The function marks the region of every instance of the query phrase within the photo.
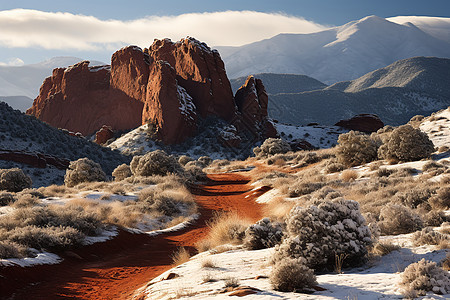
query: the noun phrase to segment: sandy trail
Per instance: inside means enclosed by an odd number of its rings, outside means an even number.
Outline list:
[[[252,188],[248,183],[249,179],[239,174],[214,174],[208,175],[209,179],[206,184],[196,186],[191,189],[196,198],[201,216],[196,222],[182,230],[153,237],[143,234],[133,234],[122,230],[117,237],[109,241],[88,246],[61,254],[64,259],[62,263],[55,265],[36,266],[31,268],[9,267],[0,269],[0,291],[1,299],[129,299],[135,290],[141,287],[153,278],[171,268],[171,254],[180,247],[186,247],[191,253],[195,253],[194,244],[206,237],[208,230],[206,223],[213,215],[214,211],[233,211],[253,221],[259,220],[262,216],[261,206],[255,202],[255,198],[265,191],[249,192]]]

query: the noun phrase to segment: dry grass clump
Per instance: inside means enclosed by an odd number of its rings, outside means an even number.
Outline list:
[[[290,258],[284,258],[274,266],[270,275],[270,281],[274,289],[279,291],[288,292],[300,292],[309,291],[310,289],[318,284],[314,270],[310,269],[305,263],[306,263],[305,259],[301,258],[296,259]]]
[[[345,165],[336,161],[337,160],[330,160],[326,163],[324,171],[328,174],[339,172],[344,170],[345,169]]]
[[[190,254],[184,247],[180,247],[177,251],[174,252],[171,256],[173,263],[174,266],[177,266],[182,264],[190,260]]]
[[[227,244],[238,244],[242,243],[245,236],[245,231],[251,222],[241,217],[236,213],[219,213],[215,215],[211,221],[207,224],[210,230],[207,238],[196,245],[197,248],[200,252],[212,249],[220,245]]]
[[[349,169],[342,171],[340,178],[345,182],[350,182],[356,180],[358,177],[358,172],[354,170],[350,169]]]
[[[224,288],[235,288],[239,286],[239,280],[237,278],[233,277],[229,277],[225,279],[224,284]]]
[[[450,241],[450,236],[446,234],[442,234],[434,230],[430,227],[427,227],[413,234],[411,238],[415,246],[428,245],[438,245],[442,243],[444,241]]]
[[[374,243],[370,250],[369,249],[370,254],[377,256],[383,256],[388,254],[394,251],[401,249],[401,247],[397,245],[395,245],[389,242],[383,242],[377,241],[379,242]]]
[[[77,192],[77,189],[70,188],[66,186],[62,185],[56,185],[55,184],[45,187],[41,187],[36,190],[41,193],[46,197],[63,197],[69,195],[67,194],[72,194]]]
[[[16,199],[11,193],[1,192],[0,193],[0,206],[4,206],[12,204]]]
[[[423,259],[408,266],[401,275],[401,280],[399,284],[404,288],[406,294],[411,297],[425,296],[426,292],[432,291],[437,294],[446,294],[450,293],[450,274],[446,271],[436,265],[437,264]]]
[[[262,209],[263,211],[263,215],[264,215],[275,221],[282,222],[286,216],[290,212],[292,208],[295,204],[295,202],[291,201],[287,201],[282,197],[276,197],[276,198],[265,204]]]
[[[215,268],[217,267],[214,262],[213,262],[211,258],[205,258],[207,259],[203,259],[201,263],[201,267],[204,268]]]
[[[20,244],[7,240],[4,241],[0,241],[0,258],[22,258],[28,255],[28,248]],[[1,235],[1,230],[0,233]]]
[[[31,178],[27,175],[19,168],[13,168],[11,169],[0,169],[0,190],[4,190],[10,192],[18,192],[22,190],[27,188],[31,188],[32,184]]]
[[[292,198],[297,197],[305,195],[310,194],[320,189],[324,186],[323,182],[306,182],[301,178],[297,181],[290,184],[288,195]]]

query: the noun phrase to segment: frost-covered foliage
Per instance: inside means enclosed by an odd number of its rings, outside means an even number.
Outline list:
[[[409,208],[402,205],[393,204],[389,204],[381,209],[379,219],[380,220],[378,224],[380,228],[382,234],[387,235],[405,234],[419,230],[423,227],[423,222],[420,217]]]
[[[350,131],[350,132],[340,135],[338,139],[338,145],[336,148],[336,156],[339,162],[347,166],[355,166],[370,162],[377,159],[377,145],[368,135],[354,131]]]
[[[120,181],[133,175],[132,174],[132,173],[129,165],[125,164],[122,164],[113,170],[112,175],[116,181]]]
[[[305,265],[305,259],[301,258],[296,259],[290,258],[285,258],[274,266],[270,275],[270,281],[274,289],[279,291],[290,292],[299,292],[306,291],[317,285],[316,275],[315,277],[314,271]]]
[[[285,140],[277,138],[269,138],[264,141],[262,145],[253,149],[254,154],[258,157],[266,157],[277,154],[283,154],[288,152],[292,150],[290,146]]]
[[[286,257],[297,258],[303,257],[307,266],[314,269],[319,270],[327,268],[332,269],[335,265],[335,257],[341,255],[347,256],[342,266],[349,266],[358,265],[364,262],[368,252],[367,247],[372,244],[371,234],[359,209],[359,204],[355,201],[339,198],[332,201],[317,201],[318,205],[313,205],[306,208],[297,206],[292,209],[287,219],[287,231],[282,244],[278,247],[274,257],[275,261],[280,260]]]
[[[104,172],[99,164],[87,158],[81,158],[77,160],[70,162],[69,168],[67,170],[64,179],[65,186],[72,187],[80,183],[85,182],[104,181],[106,180],[106,176]]]
[[[149,152],[142,156],[135,156],[132,161],[130,165],[131,171],[135,176],[146,176],[159,175],[163,176],[169,174],[169,173],[178,174],[182,173],[182,169],[181,166],[173,155],[168,155],[165,151],[161,150],[154,150],[156,151]]]
[[[282,224],[275,222],[271,222],[269,218],[264,218],[255,224],[249,226],[245,232],[245,236],[244,245],[250,249],[254,250],[268,248],[272,247],[280,243],[283,235],[283,231]]]
[[[431,291],[437,294],[446,294],[450,293],[450,273],[435,265],[437,264],[423,259],[418,262],[411,264],[407,267],[401,275],[401,279],[400,284],[408,294],[414,293],[414,296],[422,296]]]
[[[32,184],[31,178],[25,174],[21,169],[17,168],[13,168],[11,169],[0,169],[0,190],[5,190],[11,192],[18,192],[26,188],[30,188]]]
[[[403,161],[416,161],[430,156],[434,151],[434,146],[427,134],[418,129],[416,129],[409,125],[403,125],[393,130],[386,142],[378,148],[378,156],[383,159],[395,159]]]
[[[437,245],[443,241],[448,240],[450,240],[450,236],[446,234],[442,234],[439,232],[434,230],[430,227],[425,227],[427,228],[424,228],[420,231],[415,232],[412,237],[412,242],[413,240],[414,245],[418,246],[423,245]]]

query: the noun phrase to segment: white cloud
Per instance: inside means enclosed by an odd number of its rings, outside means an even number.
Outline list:
[[[0,62],[0,66],[20,66],[24,65],[24,61],[22,59],[18,58],[13,58],[9,60],[5,63],[6,62]]]
[[[128,21],[114,20],[101,20],[91,16],[76,15],[69,13],[51,13],[34,10],[14,9],[15,10],[0,11],[0,45],[8,47],[41,47],[45,49],[107,50],[114,50],[126,44],[133,44],[148,48],[155,38],[170,38],[175,41],[187,36],[192,36],[211,45],[238,46],[274,36],[279,33],[309,33],[324,30],[325,26],[300,18],[277,13],[265,13],[250,11],[231,11],[207,13],[194,13],[175,16],[150,16],[145,18]]]

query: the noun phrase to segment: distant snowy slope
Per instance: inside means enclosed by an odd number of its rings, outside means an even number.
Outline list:
[[[446,41],[450,43],[450,18],[439,17],[417,16],[396,16],[398,17],[387,18],[387,20],[400,24],[412,23],[413,24],[425,32],[435,37]]]
[[[429,34],[410,23],[398,24],[376,16],[369,16],[357,21],[351,22],[341,26],[310,34],[281,34],[272,38],[239,47],[218,48],[226,65],[227,73],[230,78],[235,78],[257,73],[280,73],[303,74],[317,79],[327,84],[331,84],[339,81],[355,79],[366,73],[390,64],[398,60],[418,56],[450,57],[450,43]]]
[[[341,82],[327,87],[321,90],[309,91],[298,93],[284,93],[269,95],[269,116],[282,122],[297,125],[303,125],[313,122],[317,122],[324,125],[332,125],[339,121],[361,113],[373,113],[378,115],[386,124],[395,125],[405,124],[412,116],[419,114],[425,115],[450,106],[450,59],[427,57],[415,57],[396,62],[386,67],[369,73],[352,81]]]
[[[51,75],[54,68],[61,67],[66,67],[83,60],[83,59],[75,57],[56,57],[40,63],[20,66],[0,66],[0,96],[24,96],[33,99],[38,95],[40,86],[41,86],[45,78]],[[104,63],[98,62],[91,62],[91,65],[98,65]],[[19,108],[17,106],[10,102],[7,102],[15,108]]]

